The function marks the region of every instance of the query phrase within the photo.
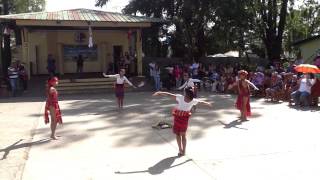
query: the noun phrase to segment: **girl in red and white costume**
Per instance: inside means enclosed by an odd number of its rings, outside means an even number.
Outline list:
[[[254,88],[255,90],[259,90],[255,85],[248,80],[246,79],[248,74],[248,72],[244,70],[240,70],[238,73],[239,77],[239,79],[236,84],[238,88],[238,96],[236,102],[236,108],[240,110],[241,114],[240,120],[245,121],[247,120],[247,116],[251,116],[250,96],[250,87]]]
[[[62,124],[62,118],[60,108],[58,102],[58,93],[55,87],[57,86],[58,82],[58,78],[56,77],[52,77],[48,80],[47,85],[47,98],[46,103],[44,117],[45,115],[45,124],[47,124],[50,122],[49,119],[49,112],[50,114],[51,125],[50,123],[51,130],[51,138],[55,140],[57,139],[55,135],[56,128],[57,124]]]
[[[178,156],[182,156],[185,155],[186,149],[186,144],[187,142],[186,137],[186,133],[188,126],[188,122],[191,115],[191,111],[192,107],[198,104],[203,104],[212,107],[210,103],[196,99],[194,97],[194,93],[193,88],[189,87],[188,87],[184,89],[185,95],[185,96],[178,94],[173,94],[166,92],[157,92],[152,96],[164,95],[169,96],[176,100],[178,104],[177,105],[173,110],[172,113],[174,118],[173,133],[176,134],[176,138],[179,149],[179,151]]]
[[[135,88],[137,87],[135,86],[126,78],[125,73],[125,69],[120,69],[120,70],[119,74],[111,75],[106,75],[104,72],[103,75],[104,77],[109,78],[116,78],[115,87],[115,96],[117,97],[118,107],[120,109],[124,108],[123,107],[124,91],[124,87],[125,83],[127,83],[131,86]]]

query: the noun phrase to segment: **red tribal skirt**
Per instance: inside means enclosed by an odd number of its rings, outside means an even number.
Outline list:
[[[251,110],[250,101],[250,97],[249,95],[245,95],[239,94],[237,98],[236,105],[235,103],[237,110],[238,108],[241,112],[242,111],[243,105],[243,99],[244,97],[248,97],[248,100],[246,104],[246,116],[251,116]]]
[[[177,134],[181,133],[185,133],[187,130],[188,126],[188,122],[191,115],[191,112],[187,111],[183,111],[175,109],[173,109],[172,113],[174,118],[173,133]]]
[[[49,123],[49,119],[50,107],[53,107],[55,114],[55,119],[57,123],[62,124],[62,118],[60,108],[58,102],[51,102],[47,101],[45,107],[45,111],[44,115],[45,119],[45,124],[48,124]]]
[[[118,98],[123,98],[124,96],[124,84],[115,84],[115,96]]]

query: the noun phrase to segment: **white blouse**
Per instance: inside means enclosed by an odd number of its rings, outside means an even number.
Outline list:
[[[188,102],[190,103],[185,102],[184,98],[185,97],[179,94],[176,94],[176,101],[178,102],[178,106],[177,104],[176,109],[183,111],[191,111],[192,107],[198,104],[199,102],[200,101],[194,98],[191,102]]]
[[[133,85],[126,77],[126,76],[121,77],[120,74],[117,74],[113,75],[103,75],[104,77],[111,78],[116,78],[116,84],[124,84],[126,82],[127,83],[131,86],[133,86]]]

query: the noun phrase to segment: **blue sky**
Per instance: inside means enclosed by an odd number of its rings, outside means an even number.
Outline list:
[[[129,0],[110,0],[106,7],[101,8],[103,9],[94,6],[96,0],[46,0],[46,10],[49,11],[53,11],[69,9],[84,8],[91,9],[104,10],[114,12],[121,12],[122,9],[128,4]]]

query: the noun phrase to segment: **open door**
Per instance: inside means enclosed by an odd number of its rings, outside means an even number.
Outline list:
[[[123,50],[122,46],[113,46],[113,62],[114,72],[117,73],[118,73],[121,67],[121,55],[123,54]]]

